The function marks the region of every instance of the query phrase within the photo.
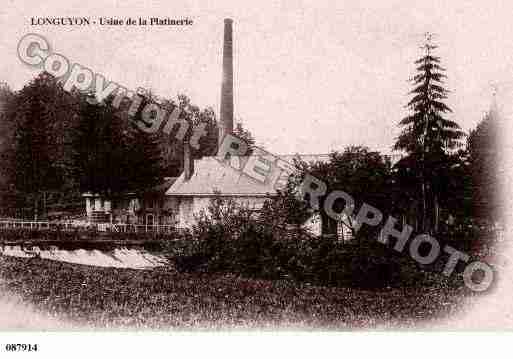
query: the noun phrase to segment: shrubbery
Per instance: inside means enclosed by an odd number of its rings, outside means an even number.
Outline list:
[[[298,226],[288,225],[275,205],[267,203],[261,211],[256,212],[246,206],[236,204],[234,201],[215,197],[207,210],[197,215],[197,223],[191,231],[192,238],[185,252],[178,253],[174,247],[175,262],[179,271],[187,271],[230,272],[247,277],[269,279],[288,279],[317,285],[336,286],[371,287],[421,285],[426,274],[414,265],[413,261],[405,255],[394,253],[376,241],[361,241],[350,243],[344,243],[335,239],[314,237],[310,233]]]

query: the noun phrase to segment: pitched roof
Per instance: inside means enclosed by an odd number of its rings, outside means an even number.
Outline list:
[[[276,194],[273,184],[268,181],[263,183],[255,179],[232,167],[227,163],[221,163],[216,157],[206,157],[194,161],[194,173],[190,179],[186,182],[183,172],[165,193],[169,196],[211,196],[217,194],[228,196],[271,196]],[[242,158],[242,164],[248,158]]]
[[[189,181],[185,181],[183,172],[176,180],[166,192],[166,195],[173,196],[211,196],[217,194],[228,196],[272,196],[277,194],[272,179],[276,179],[280,170],[277,166],[272,166],[273,172],[268,174],[266,182],[262,182],[254,178],[231,166],[226,162],[222,163],[215,157],[206,157],[194,161],[194,172]],[[298,158],[307,162],[316,161],[329,161],[329,154],[296,154],[292,155],[279,155],[275,157],[294,165],[294,159]],[[232,163],[236,166],[244,167],[250,156],[241,156],[236,158],[240,163]]]

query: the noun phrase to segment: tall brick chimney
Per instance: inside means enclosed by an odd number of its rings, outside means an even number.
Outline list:
[[[223,72],[221,94],[220,119],[219,130],[219,144],[220,146],[225,135],[233,133],[233,74],[233,50],[232,29],[233,19],[225,19],[224,24],[223,60]]]

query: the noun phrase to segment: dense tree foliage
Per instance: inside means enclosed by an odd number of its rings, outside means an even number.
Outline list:
[[[167,137],[161,132],[150,134],[140,130],[136,124],[141,118],[141,111],[146,103],[157,100],[150,94],[145,96],[139,110],[130,117],[128,113],[128,101],[124,101],[118,109],[113,106],[113,96],[100,103],[94,100],[94,93],[66,92],[53,76],[43,72],[17,92],[13,92],[5,85],[0,86],[0,109],[2,136],[0,144],[0,153],[3,163],[0,179],[4,215],[35,216],[43,214],[42,207],[50,206],[57,201],[74,201],[81,207],[80,194],[87,191],[110,194],[144,190],[158,183],[165,177],[178,175],[183,169],[183,141],[175,137],[176,129]],[[198,158],[216,154],[218,144],[218,128],[213,108],[201,109],[192,103],[186,95],[179,95],[176,100],[159,100],[160,106],[169,111],[178,105],[182,111],[181,116],[189,124],[186,139],[191,135],[194,127],[204,125],[206,134],[200,138],[199,148],[194,150],[193,157]],[[252,140],[251,134],[241,126],[236,129],[243,135]],[[8,212],[7,207],[16,208]]]
[[[179,94],[176,102],[171,100],[166,100],[162,102],[162,107],[171,112],[177,104],[183,112],[183,118],[187,120],[189,124],[189,129],[184,139],[186,139],[191,136],[193,127],[204,126],[205,134],[199,139],[199,149],[193,149],[193,158],[198,159],[207,156],[213,156],[217,154],[219,137],[219,129],[213,108],[209,107],[203,109],[191,103],[191,100],[185,95]],[[183,143],[179,141],[173,136],[162,136],[160,139],[161,147],[164,153],[163,162],[163,167],[165,176],[177,176],[183,171]],[[234,134],[247,142],[250,148],[255,144],[254,138],[250,131],[243,127],[242,123],[238,123],[234,129]]]
[[[350,194],[355,200],[355,208],[358,209],[364,202],[379,208],[383,211],[387,211],[390,206],[388,194],[391,180],[391,163],[378,152],[372,151],[365,147],[359,146],[349,146],[342,152],[331,152],[329,162],[319,161],[301,164],[303,175],[308,173],[327,184],[326,195],[319,197],[319,214],[321,218],[323,234],[337,234],[337,222],[330,217],[324,208],[326,198],[332,191],[339,190]],[[353,217],[340,218],[341,224],[348,230],[355,232],[355,223]],[[345,205],[344,200],[336,201],[333,210],[340,213]]]
[[[6,185],[17,198],[17,207],[23,209],[28,206],[36,218],[40,211],[41,199],[45,197],[47,192],[57,191],[64,192],[70,192],[76,185],[76,179],[73,175],[73,151],[71,145],[78,106],[78,99],[76,95],[65,92],[60,84],[56,83],[55,79],[46,73],[42,73],[28,84],[20,91],[14,94],[6,105],[3,119],[4,125],[12,130],[11,146],[5,154],[8,158],[4,165],[7,181]]]
[[[494,108],[492,109],[470,134],[468,138],[467,145],[469,160],[471,164],[470,173],[473,201],[472,213],[474,217],[488,221],[495,221],[500,219],[500,214],[503,212],[500,205],[501,201],[498,192],[500,182],[499,179],[499,158],[497,118],[497,114]]]
[[[79,173],[80,181],[80,190],[102,193],[122,193],[128,191],[136,191],[158,183],[162,174],[160,169],[161,161],[160,147],[157,141],[157,135],[149,134],[139,130],[135,124],[135,119],[130,119],[126,111],[115,109],[111,104],[112,98],[107,99],[104,103],[92,104],[85,98],[81,98],[80,107],[80,119],[74,149],[79,152],[75,167]],[[140,117],[140,112],[135,115]]]
[[[3,164],[13,162],[10,158],[14,144],[14,125],[8,120],[13,114],[14,109],[13,103],[14,93],[6,83],[0,83],[0,158]],[[0,186],[4,189],[9,179],[12,175],[8,173],[9,169],[9,166],[5,166],[0,169]]]

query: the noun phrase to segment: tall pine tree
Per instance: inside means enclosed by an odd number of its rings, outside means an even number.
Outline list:
[[[426,232],[436,231],[439,219],[439,203],[442,185],[437,182],[438,174],[442,171],[447,161],[450,151],[460,146],[460,140],[464,135],[457,123],[444,117],[452,111],[444,102],[447,98],[448,90],[444,89],[445,70],[440,64],[440,57],[432,55],[437,46],[432,43],[432,34],[427,34],[425,43],[422,47],[423,56],[415,61],[417,73],[412,80],[414,88],[410,93],[412,97],[407,106],[411,113],[400,121],[402,130],[395,144],[394,149],[404,151],[408,154],[405,159],[399,162],[398,166],[408,166],[410,171],[414,173],[416,181],[413,185],[420,189],[421,197],[419,201],[421,214],[420,219],[421,229]]]

